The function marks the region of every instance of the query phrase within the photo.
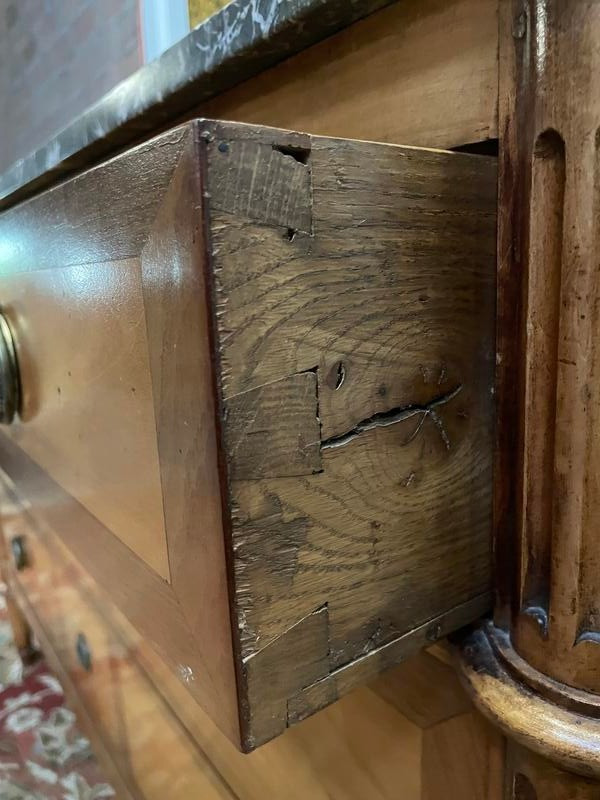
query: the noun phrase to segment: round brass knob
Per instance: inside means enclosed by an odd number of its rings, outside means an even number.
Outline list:
[[[11,424],[19,410],[20,402],[20,385],[18,365],[12,332],[6,319],[0,312],[0,424]]]

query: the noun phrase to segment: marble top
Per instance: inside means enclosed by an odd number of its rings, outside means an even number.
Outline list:
[[[119,84],[36,151],[16,162],[0,176],[0,207],[5,207],[98,158],[140,137],[206,100],[363,17],[391,3],[394,0],[234,0],[197,27],[155,61],[145,65]]]

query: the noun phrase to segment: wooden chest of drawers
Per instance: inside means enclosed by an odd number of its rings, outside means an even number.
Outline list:
[[[16,349],[22,397],[20,417],[0,437],[0,458],[14,502],[27,503],[33,523],[59,537],[227,735],[244,749],[252,749],[393,663],[481,614],[489,605],[496,161],[486,157],[302,135],[247,125],[193,120],[16,207],[1,217],[0,296]],[[21,573],[40,569],[33,560]]]
[[[0,418],[17,420],[0,435],[0,503],[9,597],[18,601],[109,767],[118,798],[153,800],[501,800],[597,800],[600,771],[599,577],[595,526],[600,506],[596,331],[598,327],[598,231],[600,6],[590,0],[425,0],[419,1],[235,0],[0,178],[0,303]],[[490,541],[493,537],[494,614],[453,636],[456,659],[437,638],[490,609]],[[200,116],[308,131],[311,135],[206,121]],[[454,149],[462,154],[374,144],[373,140]],[[494,256],[495,155],[498,159],[497,260]]]

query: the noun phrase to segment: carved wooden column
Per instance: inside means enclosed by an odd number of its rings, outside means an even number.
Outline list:
[[[495,484],[495,561],[497,592],[494,623],[473,633],[463,643],[463,673],[479,706],[501,726],[509,737],[507,797],[522,800],[586,800],[600,797],[600,671],[600,1],[595,0],[500,0],[500,165],[498,265],[498,421]]]

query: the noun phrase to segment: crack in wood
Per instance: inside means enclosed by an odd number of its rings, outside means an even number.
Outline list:
[[[438,430],[447,450],[451,450],[451,444],[446,430],[436,409],[446,404],[459,394],[463,387],[461,383],[452,390],[441,395],[436,396],[428,403],[423,405],[417,404],[393,408],[387,411],[377,413],[361,421],[350,430],[342,434],[331,437],[322,441],[321,450],[340,447],[349,443],[365,432],[382,427],[387,427],[397,424],[417,415],[422,415],[415,430],[403,444],[407,445],[412,442],[421,430],[425,420],[429,417],[433,422]]]

